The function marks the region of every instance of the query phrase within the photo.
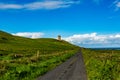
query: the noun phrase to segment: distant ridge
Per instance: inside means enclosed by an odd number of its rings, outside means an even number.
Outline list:
[[[90,48],[88,49],[99,50],[120,50],[120,47],[112,47],[114,48],[110,47],[112,48]]]

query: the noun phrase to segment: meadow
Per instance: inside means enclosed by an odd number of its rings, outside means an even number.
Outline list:
[[[40,76],[44,75],[44,74],[53,69],[64,62],[75,54],[79,51],[80,47],[73,45],[65,41],[61,40],[61,41],[56,39],[46,38],[33,39],[15,36],[12,35],[8,33],[1,31],[0,32],[0,80],[34,80]],[[97,50],[82,48],[82,52],[86,68],[88,79],[89,80],[120,80],[120,50]]]
[[[82,49],[84,59],[85,63],[88,76],[88,80],[120,80],[120,50],[98,50],[86,49]]]
[[[41,76],[47,72],[53,69],[57,66],[64,62],[76,53],[79,49],[80,48],[76,46],[69,43],[65,41],[61,41],[54,39],[47,38],[33,39],[21,37],[16,36],[12,36],[11,34],[1,31],[0,32],[0,80],[35,80],[37,77]]]

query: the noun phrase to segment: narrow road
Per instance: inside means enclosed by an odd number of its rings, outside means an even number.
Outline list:
[[[43,76],[38,78],[37,80],[87,80],[87,76],[85,67],[82,55],[82,52],[78,52],[75,56],[72,57],[68,60],[59,66],[57,67],[53,70],[49,72]]]

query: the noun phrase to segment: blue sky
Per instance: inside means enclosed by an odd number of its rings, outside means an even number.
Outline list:
[[[63,39],[75,44],[86,47],[119,47],[120,41],[119,43],[120,37],[120,1],[118,0],[0,0],[0,29],[6,31],[15,35],[17,35],[35,38],[38,37],[51,37],[55,38],[58,34],[62,35]],[[85,35],[88,34],[87,36]],[[100,39],[102,38],[103,40]]]

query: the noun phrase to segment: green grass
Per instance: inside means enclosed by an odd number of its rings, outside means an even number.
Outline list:
[[[120,80],[120,50],[96,50],[84,49],[82,50],[83,54],[85,63],[87,71],[88,76],[88,80]]]
[[[51,70],[65,61],[76,53],[79,49],[80,48],[76,46],[69,43],[65,41],[59,41],[55,39],[48,38],[32,39],[21,37],[16,36],[12,36],[11,34],[1,31],[0,32],[0,80],[33,80]]]
[[[16,36],[12,36],[11,34],[1,31],[0,32],[0,80],[34,80],[38,77],[53,69],[57,66],[59,65],[75,54],[79,49],[80,48],[76,46],[64,41],[60,41],[55,39],[48,38],[32,39],[21,37]],[[88,76],[88,80],[120,80],[120,50],[98,50],[82,49],[82,51],[86,67]]]

